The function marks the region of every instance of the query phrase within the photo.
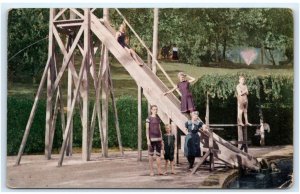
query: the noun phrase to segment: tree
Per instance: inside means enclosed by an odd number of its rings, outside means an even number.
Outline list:
[[[42,41],[35,45],[25,50],[18,55],[14,56],[16,53],[31,44],[46,37],[48,35],[49,9],[13,9],[9,12],[8,23],[8,59],[10,59],[8,62],[8,80],[14,80],[14,78],[25,77],[31,77],[33,82],[35,82],[37,76],[39,75],[45,64],[47,59],[47,40]],[[13,56],[15,57],[11,58]]]

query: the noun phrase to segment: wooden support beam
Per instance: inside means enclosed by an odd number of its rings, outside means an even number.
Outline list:
[[[209,124],[209,127],[237,127],[240,125],[236,124]],[[251,126],[246,126],[249,127],[259,127],[262,125],[260,124],[251,124]]]
[[[90,37],[91,39],[90,32],[90,11],[87,7],[84,10],[85,21],[84,19],[84,50],[87,56],[86,57],[84,62],[84,66],[82,82],[82,87],[83,91],[82,95],[83,107],[82,113],[83,111],[82,128],[82,158],[85,162],[90,160],[90,152],[89,148],[90,140],[90,136],[89,115],[89,98],[88,100],[89,92],[89,83],[88,78],[89,72],[90,52]]]
[[[178,146],[178,131],[177,127],[174,122],[171,122],[171,127],[172,133],[175,137],[174,153],[174,162],[175,164],[179,164],[179,153],[178,149],[179,151]]]
[[[193,169],[191,173],[191,175],[194,174],[195,174],[195,173],[198,169],[204,162],[207,158],[208,156],[209,158],[210,152],[209,150],[208,152],[206,152],[204,156],[202,156],[200,160],[197,164]]]
[[[45,146],[44,150],[45,158],[49,160],[51,157],[50,143],[51,135],[51,125],[53,117],[53,110],[52,97],[54,92],[55,92],[52,88],[53,81],[54,74],[53,76],[54,70],[54,51],[55,45],[53,39],[54,39],[53,32],[53,22],[55,14],[55,9],[50,9],[50,14],[49,19],[50,17],[49,26],[49,39],[48,52],[48,56],[51,56],[48,70],[47,75],[47,91],[46,112],[46,116],[45,137]]]
[[[74,65],[74,55],[72,55],[68,67],[68,82],[67,101],[67,118],[70,117],[71,117],[70,126],[70,135],[67,143],[66,152],[66,156],[72,156],[73,152],[73,118],[70,113],[72,101],[73,99],[73,77],[75,80],[74,84],[78,82],[78,78]],[[73,41],[71,36],[68,39],[67,52],[68,52],[70,47],[71,47]],[[70,20],[74,20],[76,17],[76,16],[70,9]],[[65,130],[65,127],[63,127],[63,130]]]
[[[56,21],[67,9],[68,8],[65,8],[61,9],[58,13],[58,15],[57,13],[53,20]]]
[[[53,141],[55,133],[56,127],[57,114],[58,114],[59,105],[58,100],[59,102],[59,95],[58,91],[57,91],[54,107],[52,122],[51,121],[50,135],[49,140],[50,138],[49,145],[49,150],[51,155],[53,145]]]
[[[138,98],[137,96],[138,100],[138,161],[142,161],[142,87],[138,86]]]
[[[116,129],[118,142],[119,146],[119,151],[120,149],[121,156],[124,156],[124,153],[122,144],[120,128],[119,123],[118,113],[117,109],[116,102],[114,94],[113,87],[112,76],[110,71],[110,67],[108,67],[108,73],[109,83],[110,93],[112,101],[112,106],[114,114],[115,121],[115,125]],[[141,92],[142,94],[142,91]]]
[[[62,166],[62,162],[63,162],[64,155],[66,148],[68,139],[70,135],[70,131],[71,121],[74,113],[74,109],[76,101],[76,99],[78,95],[80,86],[81,86],[81,82],[83,77],[83,72],[85,67],[85,63],[87,55],[87,52],[82,61],[81,67],[79,75],[79,80],[77,84],[76,85],[75,93],[74,97],[72,101],[70,112],[70,114],[68,118],[67,119],[67,123],[66,128],[64,133],[62,146],[60,152],[60,157],[58,162],[58,166]]]
[[[30,114],[29,118],[27,122],[25,130],[19,150],[15,165],[19,165],[21,160],[22,155],[24,151],[24,150],[28,137],[32,124],[35,114],[37,106],[42,89],[43,86],[46,80],[46,77],[50,63],[51,56],[49,56],[43,73],[35,98]]]
[[[62,66],[55,81],[53,85],[53,91],[56,90],[57,87],[61,79],[64,72],[70,61],[77,44],[84,30],[83,25],[80,29],[76,36],[72,45],[69,52],[68,52],[66,56],[64,56],[64,61]],[[57,31],[56,30],[55,26],[53,26],[53,32],[59,45],[61,45],[60,42],[62,42],[59,36]],[[65,49],[63,49],[61,48],[65,48],[61,46],[59,47],[63,50],[62,51],[63,53]]]
[[[55,25],[63,24],[78,23],[82,23],[85,21],[82,19],[75,19],[74,17],[77,16],[73,14],[75,13],[71,11],[70,10],[70,15],[73,15],[72,18],[73,16],[73,18],[68,19],[64,20],[57,20],[53,22]]]
[[[104,147],[104,151],[103,155],[104,157],[108,157],[108,87],[107,83],[108,79],[107,73],[108,57],[108,51],[106,47],[104,49],[104,56],[103,71],[102,78],[103,78],[101,90],[102,94],[101,93],[102,103],[102,123],[103,135]],[[105,69],[107,70],[104,70]]]
[[[102,71],[102,80],[103,78],[101,90],[102,90],[102,125],[103,133],[104,147],[104,151],[103,155],[104,157],[108,157],[108,94],[109,90],[108,85],[108,73],[107,69],[109,64],[108,59],[108,50],[105,46],[104,48],[104,53]],[[106,21],[110,20],[109,19],[109,10],[106,8],[104,8],[103,11],[103,19]]]
[[[152,46],[153,50],[152,66],[152,70],[155,75],[157,70],[156,64],[158,52],[158,22],[159,12],[158,8],[154,8],[154,16],[153,33],[153,42]]]

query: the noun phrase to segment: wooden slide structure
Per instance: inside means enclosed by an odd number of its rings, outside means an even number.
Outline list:
[[[180,110],[180,102],[174,94],[171,94],[164,96],[163,93],[169,90],[165,84],[161,81],[157,75],[155,75],[147,65],[139,66],[135,60],[131,56],[117,41],[115,38],[115,30],[107,23],[96,17],[95,15],[91,14],[91,30],[101,41],[114,56],[123,66],[138,85],[143,89],[143,93],[150,104],[155,104],[158,106],[159,110],[158,114],[164,123],[169,123],[169,119],[173,121],[185,134],[187,133],[184,124],[188,119]],[[232,168],[240,166],[255,170],[260,170],[260,165],[256,158],[241,150],[223,139],[213,132],[213,146],[215,151],[213,156]],[[206,131],[201,131],[202,137],[205,141],[209,136]]]
[[[172,120],[172,128],[176,130],[178,127],[185,135],[187,132],[184,125],[188,118],[180,110],[180,102],[174,94],[163,95],[163,93],[169,90],[166,84],[146,65],[140,66],[132,57],[118,42],[115,37],[115,29],[110,26],[106,19],[107,15],[100,19],[92,13],[95,10],[85,9],[83,13],[76,9],[70,8],[70,19],[66,19],[64,13],[67,9],[65,8],[58,11],[54,9],[50,9],[48,60],[47,62],[26,127],[16,162],[16,166],[20,164],[21,157],[23,153],[33,120],[43,85],[47,82],[47,102],[46,117],[45,140],[45,155],[46,159],[50,159],[55,130],[57,114],[59,108],[61,114],[63,134],[63,141],[58,166],[62,165],[64,154],[71,155],[72,151],[67,150],[72,148],[72,123],[75,106],[78,100],[81,108],[80,113],[82,124],[82,159],[86,161],[90,160],[90,156],[92,144],[92,136],[94,132],[96,117],[103,122],[98,122],[101,141],[102,153],[107,156],[108,141],[107,136],[108,122],[107,118],[108,110],[108,91],[112,89],[112,84],[105,84],[112,82],[110,78],[108,60],[108,49],[135,81],[142,90],[144,95],[150,104],[156,104],[159,110],[158,114],[164,123],[170,123]],[[237,167],[255,170],[259,170],[261,166],[257,159],[228,142],[209,130],[206,131],[202,130],[201,134],[204,146],[208,151],[205,156],[209,155],[212,162],[214,157],[223,162],[228,166],[233,168]],[[99,91],[102,83],[102,111],[100,111],[100,102],[96,100],[91,121],[91,127],[89,127],[89,116],[88,83],[87,79],[89,67],[93,67],[92,76],[96,93],[96,99],[100,96]],[[92,46],[91,31],[102,43],[103,59],[100,64],[102,64],[98,75],[96,73]],[[63,111],[64,107],[61,98],[60,81],[68,66],[68,92],[67,119],[65,123],[65,117]],[[82,54],[82,61],[79,74],[76,73],[73,61],[73,54],[76,47],[79,47]],[[61,68],[57,70],[55,54],[55,44],[58,44],[64,56]],[[73,29],[79,29],[77,34],[73,40],[68,40],[65,46],[60,36],[58,30],[68,35],[72,34],[77,31]],[[174,88],[175,85],[171,79],[154,57],[154,61]],[[116,121],[116,126],[121,154],[123,154],[118,118]],[[149,55],[153,58],[152,54],[132,28],[125,18],[123,18],[139,40],[146,49]],[[113,95],[112,94],[113,105],[116,119],[117,118],[117,113]],[[139,127],[140,130],[138,135],[141,140],[141,121]],[[84,36],[83,42],[79,42],[83,34]],[[63,15],[63,20],[58,19]],[[202,157],[202,162],[206,158]],[[121,13],[116,9],[122,17]],[[139,97],[141,93],[139,89]],[[139,144],[141,149],[141,141]]]

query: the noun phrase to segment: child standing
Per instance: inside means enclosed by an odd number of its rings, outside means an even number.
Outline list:
[[[245,125],[251,126],[251,125],[248,121],[247,109],[248,107],[248,99],[247,97],[249,93],[248,90],[246,83],[245,85],[245,80],[244,76],[239,76],[239,83],[236,87],[237,95],[238,115],[237,117],[238,123],[238,125],[243,126],[244,126],[242,119],[242,116],[244,112]]]
[[[175,138],[174,134],[171,133],[171,128],[169,124],[168,124],[166,125],[165,126],[166,134],[164,134],[163,139],[164,154],[165,164],[165,170],[164,174],[168,173],[167,172],[168,167],[168,163],[170,162],[171,170],[171,174],[176,174],[174,170],[174,154],[175,142]]]
[[[176,85],[178,86],[164,93],[164,95],[166,95],[172,92],[178,88],[182,96],[181,97],[181,112],[184,113],[189,113],[195,111],[195,106],[193,100],[192,94],[189,89],[191,83],[195,81],[195,78],[192,77],[187,75],[182,72],[180,72],[179,71],[178,76],[180,82]],[[189,78],[189,80],[186,79]]]
[[[161,155],[162,139],[162,134],[160,125],[161,121],[157,114],[158,109],[156,105],[152,105],[150,109],[151,110],[151,114],[146,120],[146,131],[148,150],[149,159],[150,171],[150,176],[154,176],[153,165],[153,161],[154,149],[156,152],[156,158],[158,173],[159,175],[163,175],[163,174],[161,170],[161,164],[160,159]]]

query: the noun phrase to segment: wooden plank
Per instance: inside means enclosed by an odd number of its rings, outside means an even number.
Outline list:
[[[78,9],[70,8],[70,10],[76,14],[76,15],[82,19],[84,19],[84,15],[83,15],[78,11],[76,10]]]
[[[57,91],[54,107],[53,116],[50,129],[49,146],[49,151],[51,155],[53,145],[53,141],[56,127],[56,123],[58,111],[59,105],[58,103],[59,99],[59,95],[58,91]]]
[[[202,156],[199,162],[198,164],[197,162],[197,164],[193,169],[191,173],[191,175],[194,174],[195,174],[195,173],[198,169],[204,162],[209,155],[211,153],[209,152],[210,151],[206,152],[204,156]]]
[[[53,59],[51,59],[50,66],[48,70],[47,77],[47,93],[46,110],[46,118],[45,135],[45,146],[44,150],[45,158],[49,160],[50,158],[51,160],[50,142],[50,135],[52,119],[52,108],[53,108],[51,96],[52,94],[52,88],[51,75],[51,71],[50,69],[53,64]]]
[[[102,91],[102,104],[102,123],[103,135],[104,147],[104,151],[103,155],[104,157],[108,157],[108,90],[107,79],[108,81],[107,71],[104,70],[104,74],[102,74],[103,80],[101,89]],[[108,64],[108,51],[105,47],[104,56],[103,70]]]
[[[101,147],[102,152],[102,156],[104,156],[105,149],[104,138],[104,134],[102,126],[102,117],[101,113],[100,98],[103,95],[100,93],[102,90],[102,72],[104,61],[104,55],[105,49],[104,44],[102,44],[101,51],[101,56],[99,65],[98,76],[98,88],[96,94],[96,106],[98,122],[98,126],[100,135]]]
[[[109,91],[108,84],[108,73],[107,69],[109,64],[108,63],[108,50],[105,46],[104,51],[104,53],[102,71],[102,80],[103,78],[102,85],[102,125],[103,133],[104,147],[104,151],[103,155],[104,157],[108,157],[108,89]],[[109,13],[107,8],[104,8],[103,11],[103,19],[106,21],[108,21],[109,17]]]
[[[18,154],[15,165],[19,165],[21,160],[22,155],[24,151],[24,150],[28,137],[32,124],[35,114],[37,106],[42,89],[43,86],[46,80],[46,76],[48,71],[51,56],[49,56],[43,73],[42,76],[38,89],[36,93],[35,99],[31,110],[29,118],[27,122],[25,130],[20,147],[18,153]]]
[[[74,30],[82,25],[82,23],[70,23],[66,24],[58,24],[55,26],[59,28],[63,28],[70,29],[68,28],[73,29],[74,29]]]
[[[53,22],[55,25],[63,24],[76,23],[81,23],[85,20],[81,19],[73,19],[69,18],[71,19],[61,20],[57,20]],[[74,16],[74,14],[71,10],[70,12],[71,14],[71,11]]]
[[[73,118],[70,113],[71,106],[73,97],[73,78],[75,79],[74,83],[76,83],[78,82],[78,78],[74,65],[75,59],[74,61],[74,56],[73,54],[68,65],[68,81],[67,100],[67,118],[70,117],[71,117],[70,126],[70,135],[67,143],[66,150],[66,156],[72,156],[73,152]],[[68,52],[70,47],[71,47],[72,40],[70,36],[68,37],[68,41],[67,52]],[[72,20],[76,18],[76,16],[70,9],[70,20]],[[62,129],[63,129],[64,132],[65,127],[65,125]]]
[[[154,16],[153,33],[153,42],[152,46],[153,50],[152,66],[152,70],[155,75],[157,70],[156,63],[157,59],[158,49],[158,22],[159,12],[158,8],[154,8]]]
[[[90,56],[90,13],[89,9],[85,8],[84,11],[85,20],[84,21],[84,50],[86,54],[87,55],[85,59],[84,66],[82,82],[82,86],[81,86],[83,90],[82,97],[83,104],[83,108],[82,113],[83,111],[82,128],[82,158],[85,162],[90,160],[90,152],[89,148],[90,140],[90,136],[89,115],[89,98],[88,100],[89,92],[89,83],[88,76]]]
[[[210,124],[209,127],[237,127],[240,125],[236,124]],[[252,125],[247,127],[259,127],[262,125],[260,124],[250,124]]]
[[[118,142],[119,146],[119,151],[120,149],[121,156],[124,156],[124,153],[122,143],[120,128],[119,123],[118,113],[117,109],[116,102],[114,95],[112,77],[110,70],[110,67],[108,67],[108,71],[109,85],[111,97],[112,103],[113,113],[114,111],[115,124],[117,135]],[[141,92],[142,94],[142,91]],[[140,113],[141,115],[141,112]]]
[[[51,80],[53,65],[54,65],[54,61],[53,57],[54,53],[54,45],[55,45],[53,41],[53,21],[55,14],[55,9],[50,9],[49,24],[49,39],[48,52],[48,56],[51,56],[48,70],[47,77],[47,92],[46,111],[46,116],[45,135],[45,145],[44,152],[46,160],[51,158],[51,151],[49,146],[50,142],[50,138],[52,118],[52,111],[53,107],[52,103],[52,99],[51,97],[54,92],[52,89],[52,78]]]
[[[142,89],[139,85],[138,87],[138,98],[137,96],[138,100],[138,161],[142,161]]]
[[[178,134],[177,127],[174,122],[171,122],[172,135],[173,133],[175,137],[175,142],[174,149],[175,147],[174,153],[175,158],[174,156],[174,162],[175,164],[179,164],[179,159],[178,144]]]
[[[56,21],[67,9],[68,8],[65,8],[61,9],[58,13],[58,15],[57,13],[53,20]]]

